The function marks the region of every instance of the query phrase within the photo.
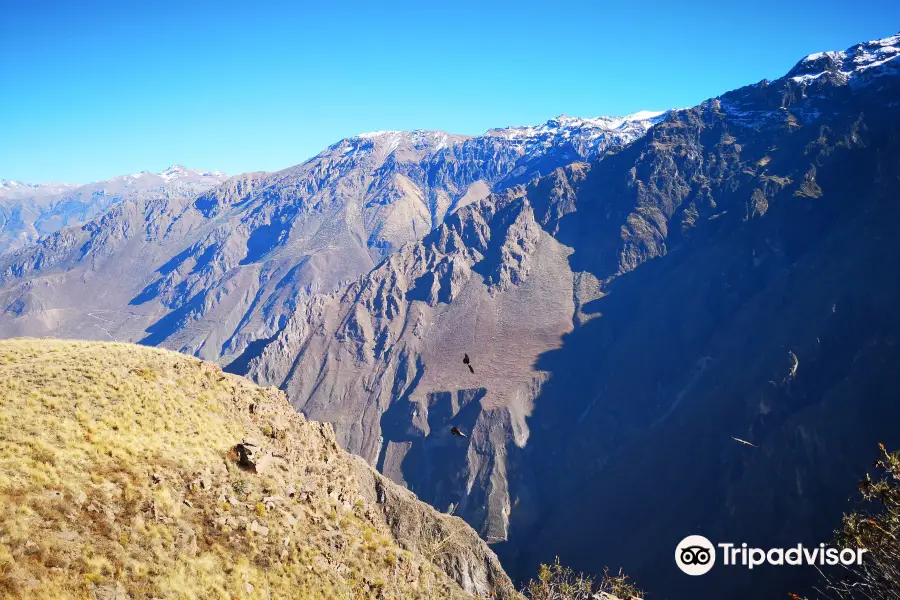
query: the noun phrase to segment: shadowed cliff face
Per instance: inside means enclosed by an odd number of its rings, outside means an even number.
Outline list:
[[[567,563],[592,572],[621,565],[652,591],[680,598],[742,589],[747,597],[797,590],[813,575],[800,570],[745,573],[715,571],[698,582],[681,576],[670,557],[675,544],[688,534],[773,548],[828,539],[877,442],[896,440],[891,390],[896,389],[897,353],[898,251],[892,241],[900,179],[896,60],[864,62],[871,56],[894,56],[895,38],[852,50],[825,65],[806,59],[784,78],[749,86],[671,115],[637,142],[590,165],[574,164],[525,187],[497,194],[459,210],[421,243],[402,249],[342,292],[305,303],[265,349],[243,357],[240,368],[258,380],[282,386],[303,413],[335,423],[342,443],[440,508],[452,505],[489,540],[509,539],[499,549],[516,577],[526,578],[538,561],[558,555]],[[472,434],[465,441],[448,434],[452,424]],[[460,362],[464,352],[473,358],[474,375]],[[751,440],[758,448],[737,444],[731,436]]]
[[[889,68],[866,79],[828,73],[812,80],[796,76],[739,90],[667,120],[644,139],[593,167],[577,195],[577,212],[560,220],[557,239],[575,248],[569,263],[603,280],[605,296],[582,307],[590,317],[564,339],[561,348],[542,354],[535,367],[549,373],[528,422],[528,446],[507,460],[523,465],[510,502],[531,507],[512,511],[509,540],[500,551],[515,576],[523,576],[538,562],[559,555],[563,562],[585,570],[621,565],[651,591],[675,598],[729,594],[754,598],[803,591],[816,575],[814,569],[715,570],[703,578],[683,577],[672,560],[673,547],[689,534],[766,548],[828,541],[878,443],[897,444],[895,391],[900,383],[900,319],[893,307],[900,301],[899,254],[892,233],[900,216],[900,128],[896,73]],[[734,442],[732,435],[755,443],[758,449]]]

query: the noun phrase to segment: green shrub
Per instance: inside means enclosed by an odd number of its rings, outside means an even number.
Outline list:
[[[641,599],[644,594],[634,585],[628,581],[629,578],[620,571],[615,575],[610,575],[606,568],[603,575],[598,584],[593,577],[580,573],[575,573],[571,568],[562,566],[557,558],[552,565],[541,564],[539,568],[537,578],[530,581],[521,592],[530,600],[593,600],[605,593],[621,600]]]
[[[836,541],[841,548],[866,549],[862,564],[849,566],[837,576],[823,573],[823,584],[817,591],[819,598],[846,600],[900,600],[900,496],[900,453],[887,451],[883,444],[879,444],[881,457],[872,465],[880,471],[879,479],[873,480],[869,474],[859,483],[859,492],[867,504],[867,510],[856,511],[844,516],[841,530],[837,531]],[[798,596],[791,594],[792,599],[799,600]]]

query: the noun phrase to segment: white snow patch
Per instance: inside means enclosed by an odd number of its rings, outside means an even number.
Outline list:
[[[856,45],[843,51],[820,52],[809,55],[799,62],[805,68],[814,68],[811,63],[826,57],[831,59],[836,68],[834,72],[848,81],[864,73],[870,75],[871,70],[886,66],[900,56],[900,34],[883,39],[871,41]],[[815,80],[827,72],[823,71],[816,73],[803,73],[790,77],[794,82],[803,83]],[[900,69],[900,62],[888,65]]]
[[[663,115],[668,111],[650,111],[642,110],[622,118],[626,121],[641,121],[654,119]]]

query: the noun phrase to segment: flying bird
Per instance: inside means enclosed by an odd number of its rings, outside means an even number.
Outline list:
[[[790,371],[788,378],[795,378],[797,370],[799,365],[799,361],[796,355],[793,351],[789,351],[789,356],[791,363]]]
[[[455,426],[452,426],[450,430],[451,434],[454,435],[464,438],[468,437],[463,433]]]
[[[737,441],[738,442],[752,447],[757,448],[758,446],[745,440],[732,436],[731,436],[733,440]]]
[[[465,354],[464,355],[463,362],[469,369],[472,374],[474,374],[474,369],[470,362],[470,359],[467,353]]]

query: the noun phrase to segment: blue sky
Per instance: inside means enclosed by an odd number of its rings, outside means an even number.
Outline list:
[[[762,1],[749,2],[531,2],[451,1],[310,3],[269,1],[163,2],[0,0],[0,177],[28,181],[86,182],[143,170],[159,171],[171,164],[233,173],[284,168],[303,161],[340,138],[364,131],[391,129],[438,129],[474,135],[494,126],[538,123],[560,114],[591,116],[690,106],[735,87],[784,74],[801,56],[895,34],[900,28],[900,2]]]

